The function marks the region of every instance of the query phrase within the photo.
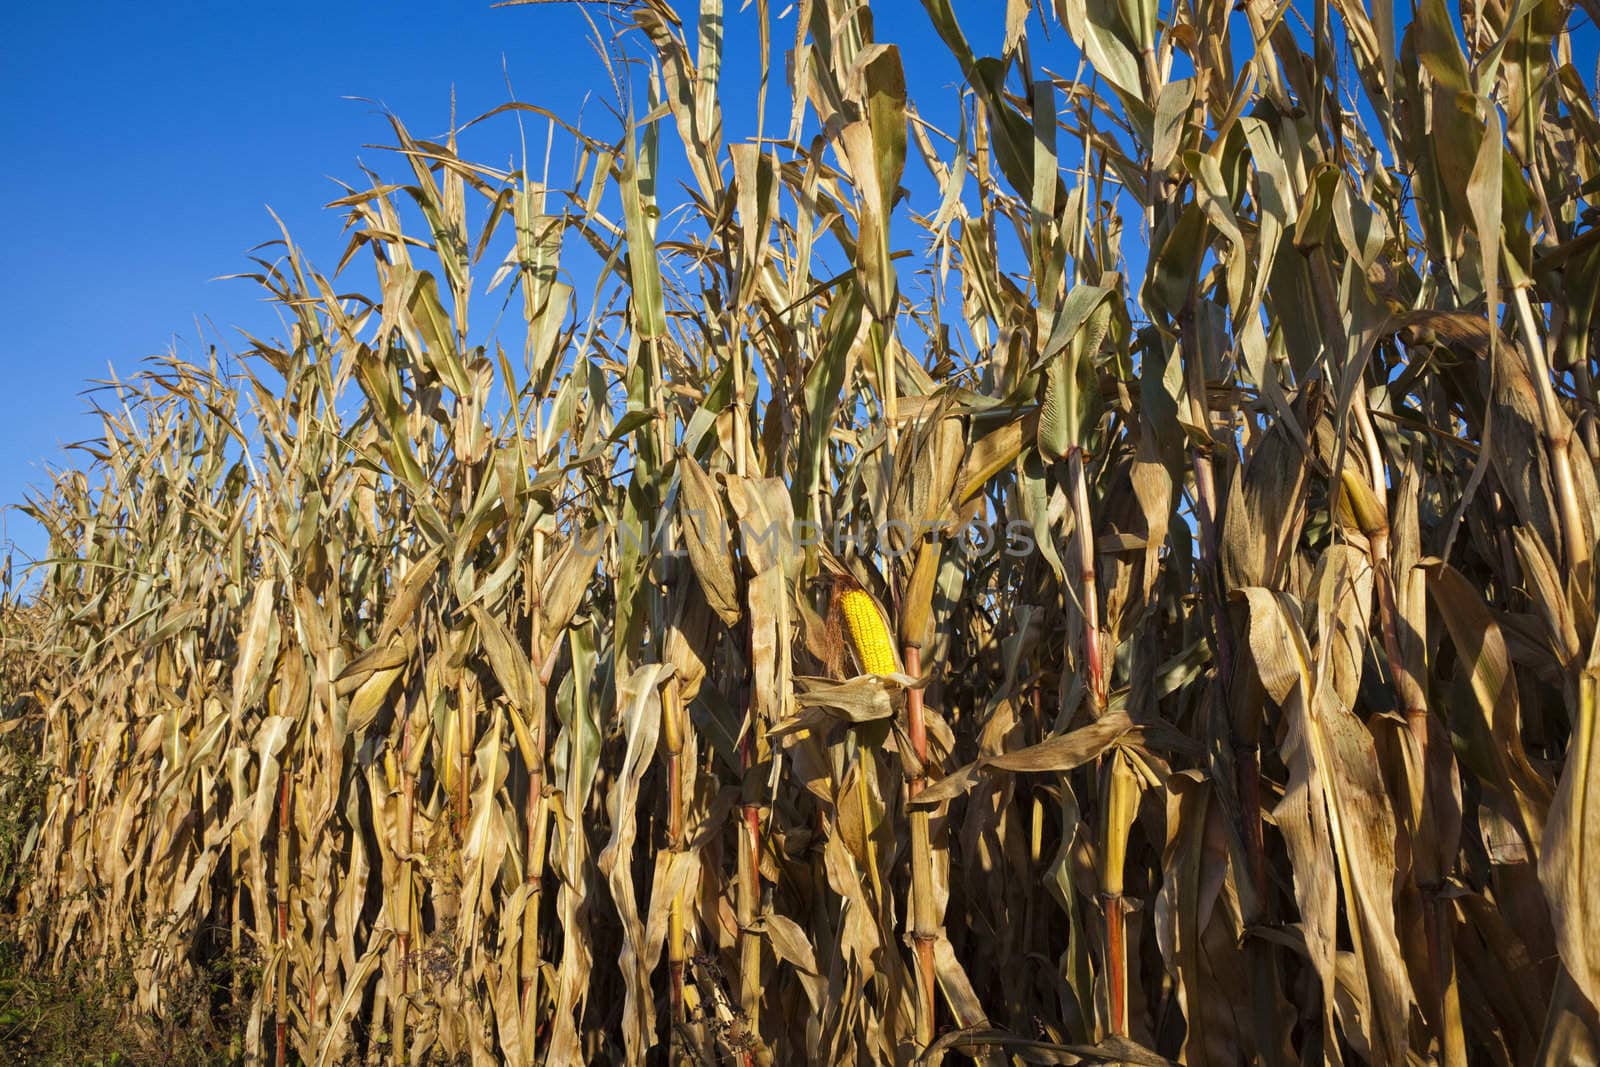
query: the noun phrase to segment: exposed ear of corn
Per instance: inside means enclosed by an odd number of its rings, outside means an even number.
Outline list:
[[[837,599],[839,610],[859,665],[865,673],[879,675],[898,673],[899,669],[893,638],[882,608],[868,592],[858,587],[851,587],[839,592]]]

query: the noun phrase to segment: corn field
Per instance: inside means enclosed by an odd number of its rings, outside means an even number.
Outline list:
[[[44,971],[126,955],[129,1022],[170,1016],[176,983],[229,959],[238,1063],[982,1063],[1558,1065],[1600,1063],[1600,645],[1596,639],[1600,145],[1594,73],[1575,66],[1573,36],[1600,16],[1595,0],[1419,0],[1397,19],[1392,0],[1067,0],[974,4],[801,0],[786,9],[620,0],[587,8],[611,79],[583,123],[516,100],[482,118],[507,139],[509,167],[464,159],[456,129],[430,140],[390,118],[390,150],[335,202],[348,244],[319,269],[286,232],[248,268],[282,317],[282,336],[145,364],[89,394],[101,430],[21,506],[48,531],[48,557],[7,584],[0,627],[3,760],[35,765],[43,781],[0,876],[28,961]],[[932,27],[959,77],[921,112],[906,90],[923,58],[893,40],[907,19]],[[723,129],[723,66],[759,64],[759,94],[755,129]],[[756,23],[763,55],[724,54],[724,18]]]

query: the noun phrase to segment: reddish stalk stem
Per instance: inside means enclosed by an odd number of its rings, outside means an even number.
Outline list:
[[[668,827],[669,847],[674,851],[680,850],[682,846],[683,825],[681,772],[682,768],[680,753],[672,753],[668,755],[669,795],[669,822]]]
[[[912,687],[907,691],[908,703],[908,732],[913,751],[919,764],[926,764],[928,742],[924,706],[924,694],[920,687]],[[908,643],[904,648],[904,657],[907,673],[914,678],[921,675],[920,647]],[[912,798],[918,796],[925,786],[926,777],[924,772],[920,771],[911,781]]]
[[[1128,1033],[1126,994],[1126,960],[1123,902],[1121,893],[1107,896],[1104,901],[1108,942],[1108,976],[1110,1016],[1109,1024],[1113,1035],[1125,1037]]]

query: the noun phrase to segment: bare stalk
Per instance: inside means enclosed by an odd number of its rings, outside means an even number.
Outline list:
[[[934,954],[937,932],[933,887],[930,812],[926,807],[912,807],[910,815],[912,862],[911,910],[913,943],[916,954],[918,985],[916,1037],[919,1045],[925,1048],[933,1039],[936,1004],[936,978]],[[926,788],[927,733],[922,689],[914,686],[907,691],[908,731],[917,768],[909,783],[909,797],[914,801]],[[907,673],[915,678],[921,674],[920,647],[908,642],[903,649]]]

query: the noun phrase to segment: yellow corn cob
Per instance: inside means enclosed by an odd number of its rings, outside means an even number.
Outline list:
[[[898,669],[890,632],[876,603],[868,593],[858,587],[841,592],[838,598],[840,610],[852,643],[862,667],[867,673],[879,675],[896,673]]]

